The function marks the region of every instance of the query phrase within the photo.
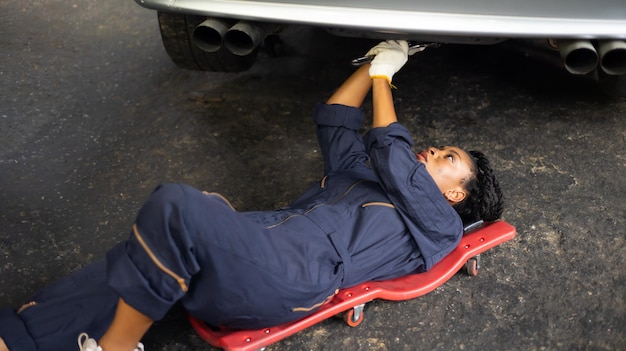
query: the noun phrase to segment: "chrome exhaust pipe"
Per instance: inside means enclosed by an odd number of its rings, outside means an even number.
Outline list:
[[[234,54],[240,56],[245,56],[253,52],[263,41],[268,35],[272,33],[275,27],[273,24],[243,21],[240,21],[229,29],[224,36],[224,44],[226,48]]]
[[[197,47],[206,52],[217,52],[222,46],[223,42],[223,38],[233,23],[223,19],[213,18],[209,18],[197,26],[196,26],[192,33],[192,40]]]
[[[600,66],[604,72],[610,75],[620,75],[626,73],[626,42],[618,40],[607,40],[598,42],[598,52],[600,56]]]
[[[587,40],[559,40],[557,43],[565,68],[572,74],[586,74],[592,72],[597,67],[599,59],[598,54],[591,42]]]

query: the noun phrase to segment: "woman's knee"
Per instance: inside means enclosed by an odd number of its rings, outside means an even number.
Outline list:
[[[162,234],[165,232],[177,232],[184,231],[185,224],[184,219],[187,206],[187,197],[184,190],[184,186],[180,184],[173,184],[169,183],[158,186],[152,193],[140,209],[135,221],[138,227],[144,232]]]
[[[153,217],[165,215],[170,213],[184,204],[185,196],[182,184],[165,183],[167,184],[162,184],[155,188],[148,198],[144,203],[139,211],[138,218],[141,218],[145,216],[153,218]]]

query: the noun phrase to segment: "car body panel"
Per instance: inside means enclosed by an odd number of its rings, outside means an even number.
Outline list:
[[[438,0],[420,1],[398,0],[385,2],[370,0],[349,1],[317,0],[313,1],[291,0],[258,1],[254,0],[135,0],[143,7],[166,12],[223,17],[269,22],[306,24],[325,27],[342,28],[365,32],[387,33],[391,35],[417,35],[518,38],[573,38],[596,39],[626,39],[626,0],[600,0],[594,1],[572,0],[567,1],[517,0],[496,1],[484,0]]]

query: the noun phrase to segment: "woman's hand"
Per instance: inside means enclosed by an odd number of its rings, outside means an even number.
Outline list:
[[[369,70],[369,74],[371,78],[385,78],[390,85],[391,83],[393,75],[401,69],[408,60],[409,47],[407,41],[403,40],[388,40],[378,44],[367,52],[366,56],[375,56],[371,63]]]
[[[373,104],[374,110],[373,127],[385,127],[397,121],[390,85],[393,75],[402,68],[408,60],[408,43],[403,40],[389,40],[380,43],[369,50],[366,56],[375,56],[370,64],[365,64],[355,71],[326,102],[330,104],[340,104],[355,107],[360,107],[369,90],[373,88]]]

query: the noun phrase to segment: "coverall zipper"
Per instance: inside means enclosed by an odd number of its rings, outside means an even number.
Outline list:
[[[134,224],[133,227],[134,234],[137,239],[146,252],[155,264],[160,269],[165,273],[170,276],[177,281],[181,288],[182,292],[187,292],[188,288],[186,284],[184,279],[172,271],[160,262],[160,261],[152,251],[143,239],[140,234],[137,228],[137,224]]]

